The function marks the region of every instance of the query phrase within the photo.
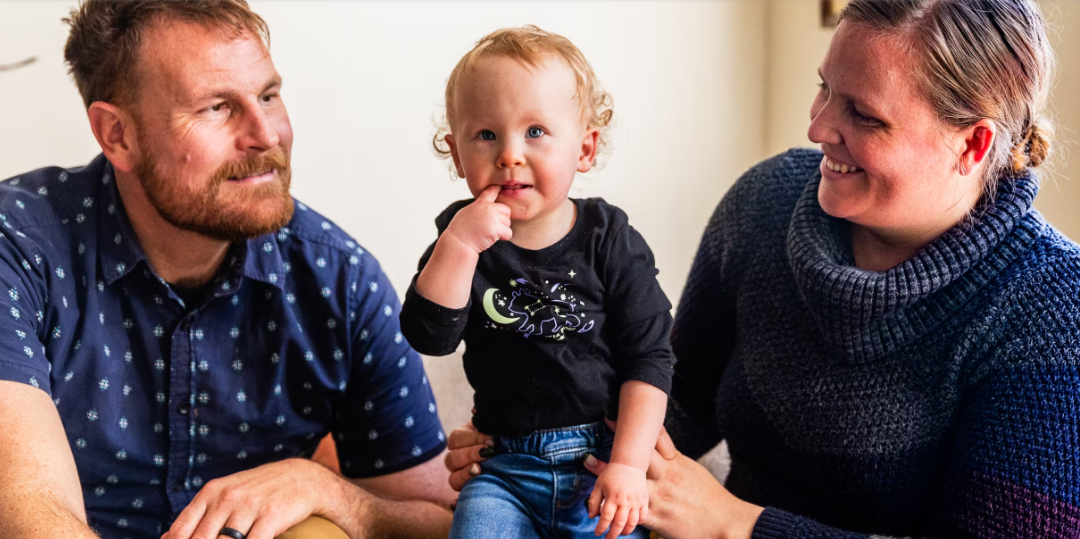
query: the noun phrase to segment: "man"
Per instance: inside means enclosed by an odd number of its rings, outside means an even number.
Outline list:
[[[383,535],[446,536],[452,493],[439,458],[445,440],[420,358],[399,335],[397,297],[375,260],[333,224],[289,197],[291,126],[280,96],[281,80],[269,56],[266,24],[242,0],[174,2],[85,0],[72,14],[65,54],[103,154],[81,169],[40,169],[5,182],[0,193],[0,451],[0,537],[97,537],[133,537],[270,539],[310,515],[323,515],[354,538]],[[328,431],[336,440],[343,477],[307,459]]]

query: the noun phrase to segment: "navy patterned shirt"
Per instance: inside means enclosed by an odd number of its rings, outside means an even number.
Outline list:
[[[89,521],[105,537],[159,537],[203,485],[212,479],[290,457],[310,457],[323,435],[334,433],[343,474],[356,478],[387,474],[420,464],[442,451],[446,442],[421,361],[399,332],[397,296],[376,260],[331,222],[298,202],[292,222],[277,232],[234,244],[201,302],[189,305],[151,268],[133,232],[117,192],[111,164],[100,155],[86,167],[76,169],[44,168],[3,182],[0,193],[0,379],[28,384],[50,393],[60,413],[78,469]]]

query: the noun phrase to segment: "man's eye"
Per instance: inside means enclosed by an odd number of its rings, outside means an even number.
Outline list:
[[[482,130],[478,135],[481,140],[485,140],[489,141],[497,139],[496,138],[495,134],[489,130]]]
[[[262,97],[262,101],[268,103],[274,100],[277,96],[276,94],[269,94]]]
[[[538,127],[530,127],[527,131],[527,136],[530,138],[538,138],[544,135],[545,133],[543,129]]]
[[[219,112],[224,108],[227,106],[223,101],[222,103],[218,103],[210,106],[209,110],[213,112]]]

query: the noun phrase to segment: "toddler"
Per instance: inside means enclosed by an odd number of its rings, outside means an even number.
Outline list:
[[[475,199],[453,203],[435,220],[440,236],[423,256],[401,312],[402,331],[415,350],[432,355],[448,355],[465,339],[464,368],[475,393],[474,426],[495,438],[495,454],[460,492],[451,538],[597,536],[648,535],[637,523],[648,515],[646,469],[663,422],[674,360],[668,339],[671,306],[657,283],[652,252],[622,211],[600,199],[569,199],[568,192],[576,174],[593,168],[612,114],[610,101],[581,52],[566,39],[531,26],[496,31],[482,39],[454,68],[446,87],[446,129],[435,136],[436,149],[452,158],[457,175],[464,178]],[[589,452],[611,463],[596,479],[582,465]],[[607,428],[602,418],[617,413],[619,421],[616,434]]]

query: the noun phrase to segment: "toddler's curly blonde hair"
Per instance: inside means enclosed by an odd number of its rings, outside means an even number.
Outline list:
[[[613,104],[611,96],[601,88],[593,69],[581,51],[569,40],[559,35],[547,32],[533,25],[527,25],[522,27],[500,29],[482,38],[456,65],[447,82],[445,93],[445,115],[439,123],[432,141],[436,154],[444,160],[452,156],[445,138],[450,132],[455,119],[455,95],[460,80],[477,61],[486,58],[502,56],[517,60],[529,66],[535,67],[550,55],[563,59],[574,74],[576,82],[576,97],[581,105],[582,115],[590,127],[598,129],[597,155],[603,157],[609,145],[609,130],[613,115]]]

